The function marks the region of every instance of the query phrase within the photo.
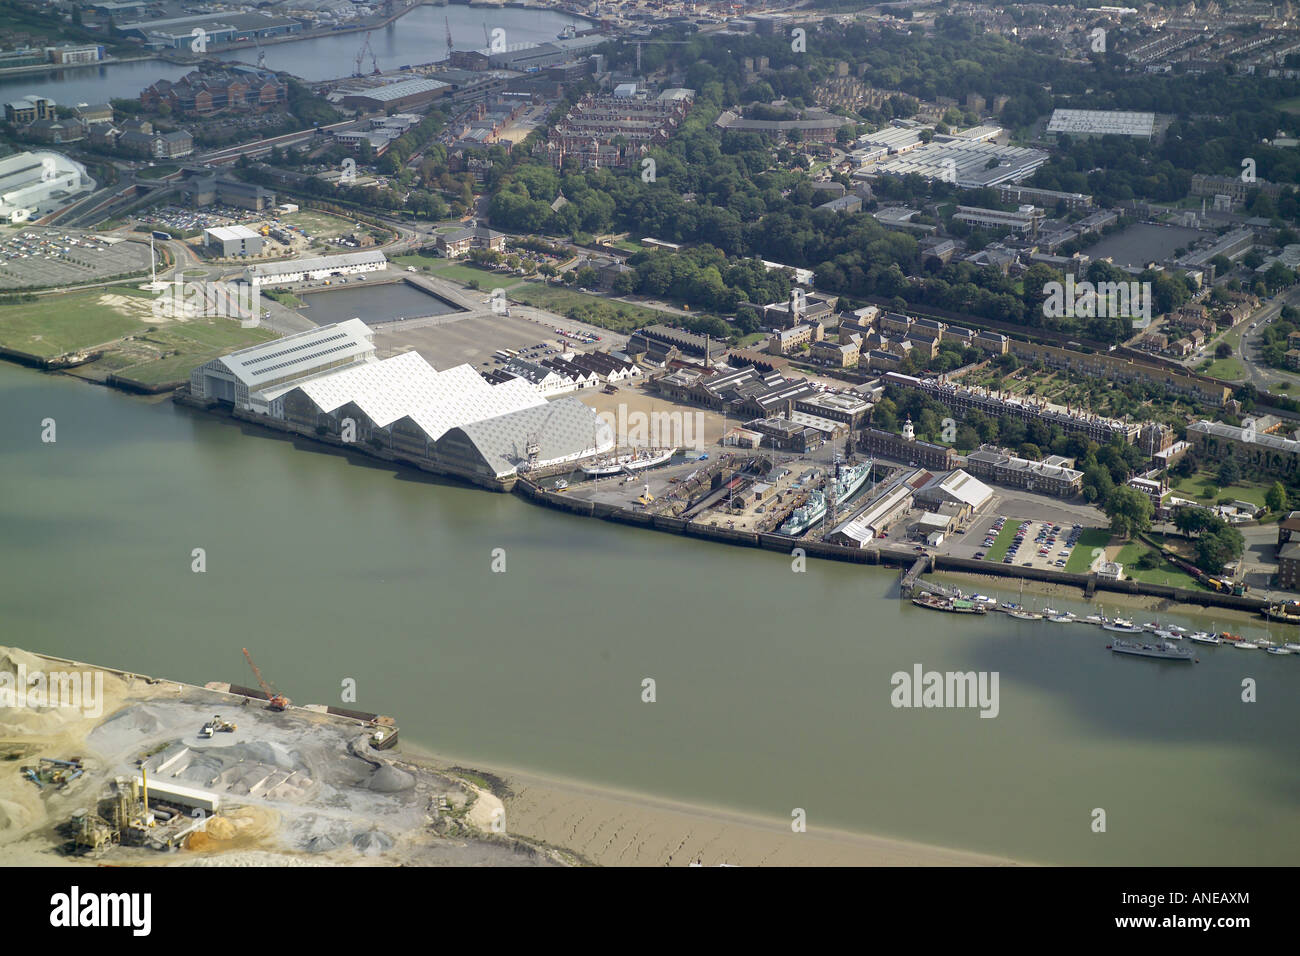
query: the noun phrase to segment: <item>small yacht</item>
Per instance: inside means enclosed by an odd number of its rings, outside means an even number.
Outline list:
[[[1255,643],[1242,640],[1237,640],[1233,646],[1243,649],[1259,649],[1259,645]]]
[[[1218,645],[1222,643],[1222,639],[1216,634],[1211,634],[1200,630],[1189,635],[1188,639],[1193,642],[1200,644],[1211,645]]]
[[[1285,647],[1280,647],[1275,645],[1265,648],[1267,653],[1274,655],[1283,656],[1292,654],[1294,652]]]

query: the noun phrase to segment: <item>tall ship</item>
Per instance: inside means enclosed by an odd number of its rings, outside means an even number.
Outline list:
[[[856,465],[840,465],[834,483],[836,501],[842,505],[863,486],[871,472],[874,462],[869,461]]]
[[[581,471],[589,478],[603,477],[623,473],[631,473],[667,463],[677,451],[676,447],[663,449],[642,449],[621,455],[601,457],[581,466]]]
[[[1125,655],[1180,662],[1191,662],[1195,661],[1194,652],[1189,648],[1179,647],[1171,642],[1163,640],[1154,643],[1134,640],[1116,639],[1109,647],[1113,652]]]
[[[777,529],[777,533],[789,536],[797,536],[803,533],[825,515],[827,510],[826,498],[822,491],[813,489],[804,504],[795,509],[787,520]]]

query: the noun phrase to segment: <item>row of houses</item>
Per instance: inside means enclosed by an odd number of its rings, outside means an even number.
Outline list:
[[[626,167],[638,162],[648,149],[666,144],[689,112],[695,94],[691,90],[669,88],[654,98],[647,96],[585,95],[552,130],[545,149],[553,165],[560,169],[566,157],[576,158],[582,168]]]
[[[289,87],[273,72],[248,68],[218,68],[192,71],[177,81],[159,80],[141,92],[140,101],[145,110],[157,112],[165,107],[174,114],[201,116],[224,111],[235,112],[261,111],[287,105]]]

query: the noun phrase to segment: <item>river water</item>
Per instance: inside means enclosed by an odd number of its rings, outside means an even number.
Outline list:
[[[438,7],[425,5],[370,33],[370,45],[381,71],[445,59],[447,29],[450,24],[454,50],[483,49],[489,45],[484,32],[502,28],[506,45],[551,41],[568,24],[583,30],[591,24],[560,12],[538,10],[475,8],[458,5]],[[6,101],[30,94],[47,96],[64,105],[105,102],[114,98],[135,98],[144,89],[159,79],[177,80],[193,69],[158,60],[76,68],[0,78],[0,98]],[[365,33],[348,33],[266,45],[266,66],[314,82],[353,74],[356,57],[364,41]],[[214,53],[217,58],[256,64],[257,49]],[[363,63],[363,73],[372,71],[369,55]]]
[[[794,574],[788,557],[566,516],[523,501],[331,454],[225,420],[12,366],[0,365],[0,614],[5,644],[191,682],[252,682],[239,649],[248,646],[266,675],[297,702],[339,703],[342,680],[357,680],[357,708],[394,715],[407,741],[487,768],[510,767],[789,821],[792,808],[805,808],[808,822],[1049,863],[1118,864],[1296,864],[1300,836],[1297,764],[1300,658],[1206,647],[1193,667],[1113,657],[1097,627],[954,616],[918,609],[897,599],[894,570],[817,562]],[[897,709],[891,706],[891,674],[924,669],[999,672],[999,715],[985,720],[973,709]],[[1258,703],[1240,701],[1245,677],[1257,680]],[[44,418],[56,419],[56,443],[39,440]],[[1094,808],[1106,811],[1106,833],[1091,832]],[[656,702],[641,701],[644,678],[656,681]],[[206,572],[192,571],[194,548],[205,548]],[[490,570],[497,549],[504,549],[505,573]]]

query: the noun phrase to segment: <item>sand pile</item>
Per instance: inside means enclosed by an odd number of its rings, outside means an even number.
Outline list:
[[[82,721],[96,720],[117,708],[125,691],[125,683],[115,675],[95,668],[50,661],[20,649],[0,646],[0,735],[20,737],[47,737],[76,731]]]
[[[353,846],[362,854],[368,856],[379,856],[394,846],[393,838],[379,830],[371,830],[366,832],[356,834],[352,840]]]
[[[413,788],[415,780],[411,774],[389,765],[384,765],[373,774],[366,786],[369,790],[384,793],[395,793]]]

